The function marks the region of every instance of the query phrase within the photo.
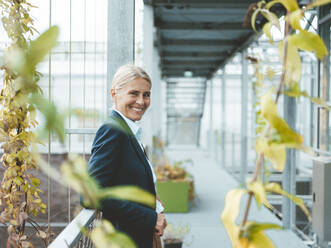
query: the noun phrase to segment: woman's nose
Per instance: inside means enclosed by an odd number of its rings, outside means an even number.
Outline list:
[[[139,95],[139,96],[136,101],[136,103],[143,105],[144,103],[143,95]]]

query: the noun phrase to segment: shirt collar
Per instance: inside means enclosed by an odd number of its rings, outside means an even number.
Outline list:
[[[126,117],[119,111],[115,109],[112,109],[115,111],[123,118],[131,130],[132,132],[139,141],[141,141],[142,131],[142,129],[137,123]]]

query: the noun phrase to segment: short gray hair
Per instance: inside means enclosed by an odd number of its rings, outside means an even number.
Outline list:
[[[138,78],[142,78],[149,82],[151,86],[152,85],[150,76],[141,68],[137,66],[131,64],[127,64],[118,68],[113,78],[112,82],[111,89],[117,90],[122,88],[128,83]]]

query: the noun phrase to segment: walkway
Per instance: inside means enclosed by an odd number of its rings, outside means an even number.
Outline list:
[[[198,196],[197,204],[190,209],[189,213],[171,213],[165,214],[168,222],[176,224],[180,223],[185,224],[189,224],[191,230],[187,237],[187,242],[183,247],[198,248],[230,248],[231,244],[224,227],[220,220],[220,215],[224,207],[224,197],[229,190],[236,187],[238,183],[214,161],[209,158],[207,153],[199,149],[191,147],[181,148],[176,146],[176,149],[168,149],[166,153],[172,160],[178,160],[191,158],[195,164],[188,169],[194,174],[196,191]],[[272,239],[276,247],[301,248],[307,247],[292,231],[268,231],[267,233]],[[256,206],[252,206],[249,217],[250,221],[254,219],[260,221],[271,222],[281,224],[279,220],[266,209],[258,211]],[[245,199],[241,202],[245,204]]]

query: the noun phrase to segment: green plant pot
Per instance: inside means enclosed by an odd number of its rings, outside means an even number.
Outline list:
[[[165,213],[169,213],[188,212],[188,197],[189,183],[184,181],[180,182],[174,181],[157,181],[156,185],[158,194],[165,208]]]

